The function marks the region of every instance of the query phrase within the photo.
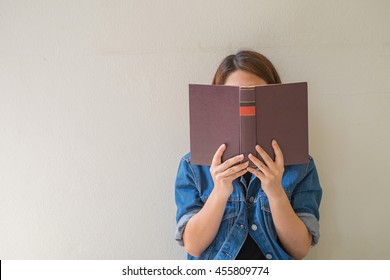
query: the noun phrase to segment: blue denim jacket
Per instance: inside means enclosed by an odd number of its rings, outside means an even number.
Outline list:
[[[253,174],[248,187],[243,177],[233,180],[233,191],[228,200],[218,232],[212,243],[204,251],[198,259],[235,259],[248,234],[253,238],[267,259],[293,259],[283,248],[278,240],[269,205],[268,199],[261,187],[261,181]],[[305,224],[313,237],[312,246],[318,243],[319,237],[319,208],[322,195],[322,191],[313,158],[309,157],[309,164],[285,166],[282,184],[294,210],[298,216]],[[181,160],[178,170],[175,186],[175,196],[177,208],[176,220],[177,226],[174,238],[183,246],[183,232],[188,221],[194,215],[202,208],[213,189],[213,182],[210,172],[210,166],[193,165],[190,161],[190,154],[188,153]],[[189,254],[188,254],[188,259],[197,259]]]

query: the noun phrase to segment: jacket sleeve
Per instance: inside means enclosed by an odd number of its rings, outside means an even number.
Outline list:
[[[312,243],[312,247],[318,243],[320,235],[319,226],[319,209],[322,196],[322,189],[320,185],[319,180],[318,174],[313,160],[310,156],[309,162],[307,165],[306,170],[303,177],[297,185],[294,190],[291,200],[292,206],[294,210],[298,216],[305,224],[311,234],[313,238]]]
[[[190,220],[192,216],[199,212],[203,205],[204,204],[200,198],[199,191],[197,187],[197,180],[193,169],[189,161],[188,157],[183,157],[180,162],[175,183],[175,200],[177,209],[176,216],[176,223],[175,240],[182,246],[184,246],[183,239],[183,233],[188,221]]]

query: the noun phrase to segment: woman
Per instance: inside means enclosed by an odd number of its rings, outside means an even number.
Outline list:
[[[185,155],[181,160],[176,178],[175,193],[177,209],[177,220],[176,239],[180,245],[185,246],[189,259],[301,259],[306,256],[311,246],[317,244],[319,237],[319,207],[322,195],[322,191],[314,162],[310,156],[307,164],[284,166],[283,154],[277,143],[273,140],[272,144],[275,154],[275,161],[259,146],[255,146],[257,153],[264,159],[265,165],[254,155],[249,155],[249,159],[257,168],[251,168],[248,161],[239,164],[244,155],[238,155],[221,163],[221,157],[227,145],[221,145],[216,152],[210,167],[191,164],[190,154]],[[241,51],[224,59],[216,71],[213,81],[214,85],[249,86],[282,83],[274,66],[264,55],[251,51]]]

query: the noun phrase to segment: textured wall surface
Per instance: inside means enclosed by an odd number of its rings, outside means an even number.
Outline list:
[[[262,52],[275,64],[284,82],[309,81],[310,152],[316,162],[324,192],[321,208],[321,242],[312,249],[308,259],[390,259],[390,214],[388,174],[389,170],[390,116],[390,1],[314,1],[308,0],[286,1],[245,0],[241,1],[120,1],[116,0],[88,1],[26,1],[0,0],[0,259],[179,259],[185,257],[184,250],[174,242],[175,210],[173,186],[179,160],[189,149],[188,104],[188,83],[210,83],[217,66],[225,55],[247,48]]]

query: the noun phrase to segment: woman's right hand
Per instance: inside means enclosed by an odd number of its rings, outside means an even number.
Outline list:
[[[227,201],[233,190],[233,186],[232,181],[246,173],[249,162],[238,164],[239,162],[243,160],[243,156],[239,155],[231,158],[222,163],[222,156],[226,148],[225,144],[219,147],[214,156],[211,164],[210,171],[214,184],[213,190],[205,203],[198,213],[191,217],[187,224],[183,233],[183,241],[188,253],[193,256],[199,258],[203,252],[211,243],[215,238],[218,232],[226,206]]]
[[[245,163],[237,164],[245,157],[241,154],[231,158],[222,163],[222,156],[226,148],[226,144],[222,144],[217,150],[213,158],[210,170],[211,175],[214,182],[214,191],[216,191],[227,198],[230,196],[233,191],[232,181],[239,177],[243,175],[247,172],[246,168],[248,167],[249,161],[243,162]]]

